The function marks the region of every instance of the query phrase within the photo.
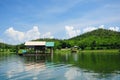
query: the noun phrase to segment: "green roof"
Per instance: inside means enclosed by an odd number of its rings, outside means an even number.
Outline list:
[[[53,47],[54,46],[54,42],[46,42],[46,46],[49,47]]]

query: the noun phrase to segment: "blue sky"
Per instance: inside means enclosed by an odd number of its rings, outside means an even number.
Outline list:
[[[103,28],[112,30],[116,31],[120,31],[120,0],[0,0],[0,42],[5,42],[11,44],[17,44],[30,40],[40,38],[55,38],[64,39],[76,36],[84,33],[90,31],[100,28]]]

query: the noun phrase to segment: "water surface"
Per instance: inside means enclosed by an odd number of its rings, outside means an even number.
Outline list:
[[[2,54],[1,52],[0,57],[0,79],[3,80],[120,80],[120,54],[116,53],[84,53],[74,54],[70,53],[66,54],[62,53],[56,54],[49,56],[28,56],[25,57],[14,54]]]

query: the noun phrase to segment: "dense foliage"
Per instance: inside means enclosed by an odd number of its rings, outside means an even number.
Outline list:
[[[59,49],[64,48],[70,48],[76,46],[77,46],[83,50],[84,49],[93,49],[91,50],[96,49],[119,49],[120,47],[120,32],[113,31],[111,30],[102,29],[99,29],[89,32],[86,33],[72,38],[64,40],[52,39],[39,39],[36,41],[54,41],[55,43],[55,48]]]
[[[67,40],[70,44],[70,45],[74,46],[72,45],[76,45],[82,48],[83,49],[119,49],[120,47],[120,32],[113,31],[109,30],[101,29],[97,29],[99,30],[95,30],[91,32],[86,33],[82,35],[80,35],[76,37],[72,38],[68,40]]]
[[[17,46],[8,44],[2,43],[0,43],[0,52],[15,52],[16,51],[16,47]]]
[[[78,48],[82,50],[87,49],[91,50],[98,49],[96,50],[101,49],[120,49],[120,32],[113,31],[111,30],[101,29],[99,29],[89,32],[83,34],[69,39],[64,40],[56,39],[48,39],[50,38],[42,39],[38,39],[33,41],[50,41],[55,42],[55,46],[54,49],[69,48],[76,46],[78,46]],[[12,51],[17,51],[19,49],[24,49],[26,48],[24,44],[24,43],[19,45],[13,46],[14,45],[9,45],[1,43],[0,44],[0,50],[3,51],[3,49],[8,49]]]

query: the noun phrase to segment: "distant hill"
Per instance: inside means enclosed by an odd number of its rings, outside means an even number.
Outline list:
[[[11,48],[9,47],[14,46],[12,45],[0,42],[0,48]]]
[[[57,47],[57,49],[66,48],[70,48],[76,46],[77,46],[82,49],[116,49],[120,48],[120,32],[112,31],[113,30],[102,29],[99,29],[89,32],[83,34],[72,38],[63,40],[57,39],[48,39],[50,38],[42,39],[38,39],[33,41],[54,41],[55,43],[55,48],[54,46],[55,50]]]
[[[0,52],[10,52],[8,51],[13,52],[14,52],[16,47],[14,46],[16,45],[12,45],[0,42]]]
[[[94,49],[102,49],[106,48],[109,49],[113,49],[120,48],[120,32],[113,31],[111,30],[102,29],[99,29],[89,32],[83,34],[69,39],[66,41],[70,42],[68,43],[73,46],[74,45],[75,45],[79,46],[83,48]]]
[[[102,29],[98,29],[96,30],[82,34],[72,38],[63,40],[57,39],[48,39],[50,38],[42,39],[37,39],[32,41],[51,41],[55,42],[55,47],[53,48],[57,49],[66,48],[70,48],[76,46],[78,46],[78,48],[85,49],[120,49],[120,32],[112,31],[113,30]],[[11,49],[15,48],[17,49],[21,48],[24,49],[25,47],[25,45],[23,43],[15,46],[6,44],[0,43],[0,47],[1,49],[6,48],[11,48],[9,49],[13,48]]]

